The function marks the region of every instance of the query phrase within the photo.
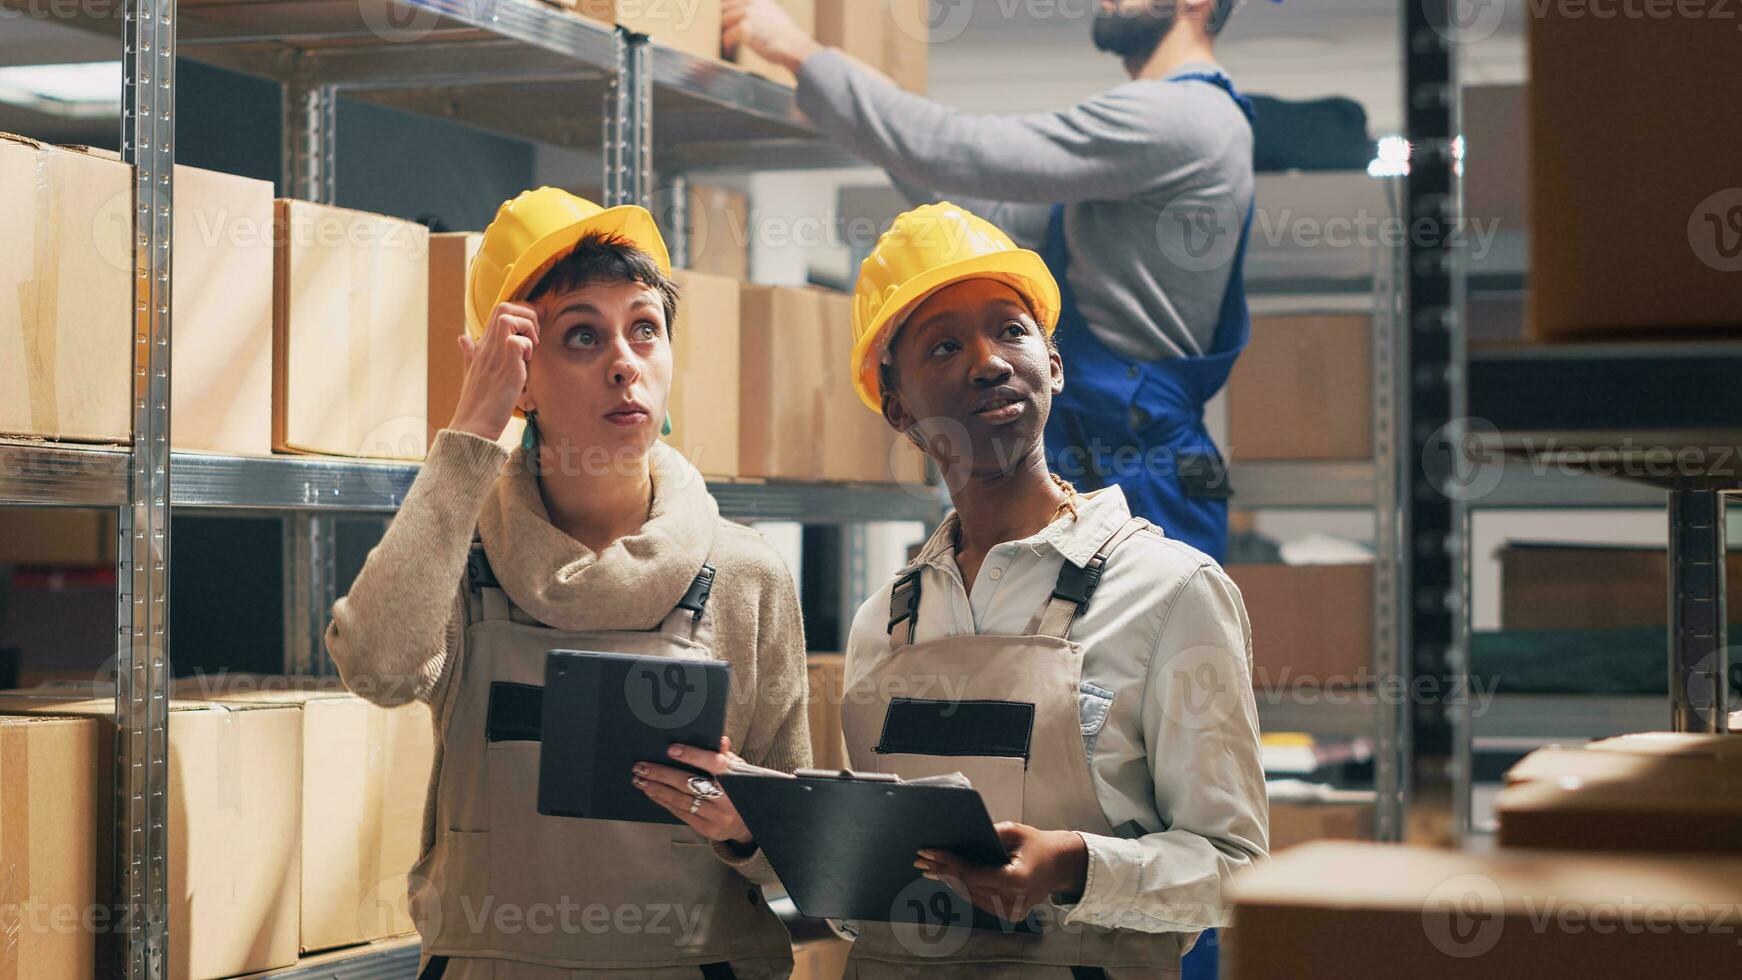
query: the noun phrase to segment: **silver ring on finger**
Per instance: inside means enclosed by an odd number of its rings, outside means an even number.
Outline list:
[[[707,802],[707,798],[701,795],[697,795],[692,798],[692,802],[688,809],[689,815],[696,815],[704,803]]]
[[[717,799],[724,794],[720,787],[710,778],[699,776],[691,776],[687,782],[687,787],[695,797],[705,800]]]

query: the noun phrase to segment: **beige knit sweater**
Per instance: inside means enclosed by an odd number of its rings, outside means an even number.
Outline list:
[[[796,590],[789,568],[756,531],[722,519],[699,473],[676,451],[657,443],[650,454],[654,498],[649,520],[640,531],[596,554],[552,525],[522,451],[511,455],[495,444],[467,433],[444,429],[439,435],[396,516],[345,597],[336,602],[325,642],[349,689],[387,707],[423,700],[435,717],[439,771],[452,681],[466,652],[465,566],[476,529],[498,580],[514,604],[546,625],[565,631],[642,630],[656,628],[675,607],[703,561],[711,562],[718,573],[706,614],[712,621],[712,653],[732,666],[734,694],[725,725],[735,751],[751,763],[788,772],[811,765],[804,636]],[[722,857],[754,881],[771,881],[773,875],[760,853],[744,861],[717,847]],[[433,798],[425,803],[425,850],[435,832]]]

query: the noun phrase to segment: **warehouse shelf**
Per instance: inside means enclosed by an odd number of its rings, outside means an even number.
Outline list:
[[[1495,739],[1583,740],[1666,728],[1670,715],[1662,695],[1501,694],[1495,696],[1483,711],[1472,710],[1471,727],[1474,738]],[[1377,698],[1352,692],[1294,692],[1260,691],[1256,693],[1260,727],[1267,732],[1299,731],[1324,736],[1373,736]]]
[[[419,470],[418,464],[300,456],[240,457],[177,452],[172,454],[171,506],[209,510],[392,512],[401,504]],[[786,520],[825,524],[870,521],[936,521],[944,502],[941,488],[927,486],[708,481],[724,517],[744,521]],[[126,498],[128,454],[122,449],[77,448],[37,443],[0,442],[0,504],[45,506],[119,507]]]
[[[416,974],[420,958],[420,944],[414,936],[400,939],[382,941],[363,947],[310,956],[294,967],[250,975],[249,980],[411,980]]]

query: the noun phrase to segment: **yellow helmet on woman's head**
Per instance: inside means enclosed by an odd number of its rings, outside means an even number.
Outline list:
[[[879,367],[893,337],[918,305],[941,288],[969,279],[990,279],[1006,283],[1022,297],[1047,336],[1054,332],[1061,312],[1060,287],[1039,254],[1018,247],[1001,229],[955,204],[945,202],[918,207],[897,217],[862,265],[854,293],[852,375],[860,399],[874,411],[882,412]]]
[[[634,205],[607,208],[558,188],[545,187],[529,190],[502,204],[486,231],[467,275],[467,329],[474,339],[481,337],[496,306],[509,300],[531,284],[590,233],[621,237],[651,256],[664,274],[671,275],[671,263],[666,245],[650,212]]]

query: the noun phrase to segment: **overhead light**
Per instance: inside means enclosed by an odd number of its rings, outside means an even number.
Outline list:
[[[122,65],[120,61],[86,63],[0,67],[0,102],[67,119],[81,119],[111,117],[120,114],[123,84]]]

